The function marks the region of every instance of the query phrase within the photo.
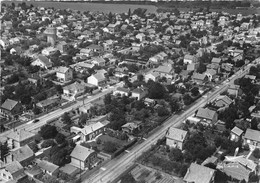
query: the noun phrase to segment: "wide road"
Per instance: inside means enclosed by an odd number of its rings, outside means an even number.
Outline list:
[[[38,118],[40,122],[34,123],[33,124],[33,120],[30,121],[26,123],[16,127],[15,129],[19,130],[20,129],[24,129],[33,132],[38,131],[40,127],[41,127],[46,124],[49,120],[54,119],[61,116],[66,112],[68,112],[79,107],[83,105],[83,99],[82,99],[78,101],[73,105],[63,109],[60,108],[45,115]],[[84,99],[84,103],[86,104],[94,101],[115,90],[117,87],[123,85],[120,83],[117,84],[107,89],[105,89],[100,93],[98,93],[90,98],[86,99]],[[0,137],[4,137],[9,133],[11,132],[11,129],[0,134]]]
[[[181,115],[175,115],[168,119],[163,125],[163,127],[152,135],[142,143],[138,145],[126,154],[121,157],[117,159],[112,160],[102,167],[96,172],[81,182],[86,183],[108,183],[114,180],[125,171],[129,167],[133,164],[134,160],[151,147],[151,145],[156,144],[157,140],[164,136],[168,128],[172,126],[177,127],[188,117],[194,114],[197,109],[204,106],[207,102],[216,99],[219,95],[219,94],[228,89],[229,84],[234,83],[234,80],[247,74],[252,64],[248,64],[244,69],[237,72],[229,79],[223,82],[220,86],[215,88],[207,94],[202,97],[190,108]],[[259,60],[256,61],[259,63]]]

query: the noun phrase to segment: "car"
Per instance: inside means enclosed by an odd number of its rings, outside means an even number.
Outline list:
[[[39,119],[36,119],[32,122],[35,123],[36,123],[40,121]]]

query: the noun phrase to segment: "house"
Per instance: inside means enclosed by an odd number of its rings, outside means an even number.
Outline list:
[[[57,49],[53,47],[50,47],[43,49],[41,53],[45,56],[49,56],[54,54],[55,52],[56,54]]]
[[[233,95],[237,97],[238,96],[242,95],[243,92],[242,91],[239,85],[232,84],[231,86],[230,84],[227,91],[229,95]]]
[[[197,70],[197,69],[199,65],[198,63],[190,63],[192,64],[188,64],[187,67],[187,71],[193,71]]]
[[[205,124],[206,125],[211,125],[216,123],[218,119],[218,115],[216,111],[211,110],[207,108],[199,108],[196,115],[197,118],[201,119],[201,123]]]
[[[93,64],[101,67],[105,66],[105,62],[106,62],[104,58],[100,57],[94,57],[91,62]]]
[[[193,72],[192,78],[193,82],[195,82],[197,84],[201,85],[205,83],[207,80],[208,82],[208,76],[206,74],[194,73]]]
[[[108,24],[107,29],[110,31],[108,32],[115,33],[118,29],[118,24]]]
[[[1,113],[3,116],[7,116],[12,117],[14,116],[22,113],[22,106],[20,102],[10,99],[6,99],[4,103],[1,106]]]
[[[212,80],[216,79],[217,75],[217,71],[213,69],[207,69],[205,72],[205,74],[208,78],[209,81],[214,81]]]
[[[129,96],[129,95],[131,91],[129,88],[117,87],[117,88],[114,92],[113,90],[113,95],[118,96],[116,95],[125,96]]]
[[[87,78],[87,83],[97,86],[101,86],[105,85],[106,81],[106,77],[105,79],[104,75],[100,74],[95,74],[91,75],[91,76]]]
[[[30,64],[33,66],[38,66],[45,69],[48,69],[52,67],[52,62],[46,57],[47,56],[39,55],[37,59]]]
[[[184,64],[189,64],[197,62],[197,57],[194,55],[185,55],[184,57],[184,61],[183,59]]]
[[[106,129],[106,127],[109,123],[110,122],[106,121],[102,123],[100,122],[95,123],[88,125],[87,125],[82,129],[80,133],[81,139],[83,141],[88,141],[93,139],[97,136],[103,133]]]
[[[195,164],[197,163],[192,163],[188,169],[186,173],[186,174],[183,179],[185,183],[213,183],[214,181],[215,174],[215,170],[201,165]]]
[[[219,58],[213,57],[211,61],[212,64],[218,64],[218,66],[221,62],[222,61],[221,58]]]
[[[172,79],[173,75],[173,68],[171,64],[164,64],[160,66],[154,70],[154,72],[159,74],[161,78],[162,77],[165,77],[169,79]]]
[[[57,49],[58,50],[62,53],[66,52],[68,49],[68,44],[64,41],[62,41],[58,43],[56,47]]]
[[[52,163],[45,160],[42,160],[36,159],[36,163],[39,168],[43,171],[43,173],[49,174],[51,176],[56,176],[58,174],[59,170],[59,166],[56,165]]]
[[[51,97],[36,103],[36,107],[40,109],[42,112],[47,111],[50,109],[51,109],[59,104],[60,100],[60,96],[58,95],[53,96]]]
[[[146,97],[147,93],[148,95],[148,90],[146,88],[142,87],[139,87],[135,89],[132,91],[132,97],[138,99],[136,100],[140,100],[145,97]]]
[[[72,165],[78,168],[83,170],[90,169],[96,161],[97,159],[97,153],[93,150],[86,147],[80,145],[76,145],[76,147],[75,147],[70,155],[71,157],[71,165]]]
[[[63,66],[59,67],[56,71],[56,76],[59,81],[64,82],[69,81],[73,79],[73,72],[71,68],[69,67],[61,67]]]
[[[145,35],[144,33],[140,33],[136,35],[136,39],[139,39],[141,43],[143,41],[144,41],[146,36]]]
[[[21,47],[17,47],[10,49],[10,54],[13,54],[20,55],[24,52],[23,51]]]
[[[233,141],[237,142],[238,141],[241,139],[243,132],[244,131],[239,128],[235,126],[231,131],[230,134],[230,140]]]
[[[84,105],[78,108],[78,109],[80,113],[81,114],[85,113],[89,113],[90,112],[90,108],[94,106],[92,103],[88,103]]]
[[[130,122],[125,124],[121,127],[123,132],[128,133],[132,133],[136,130],[139,130],[141,126],[141,122],[139,121],[135,122]]]
[[[160,77],[160,74],[157,72],[151,72],[145,75],[145,80],[147,83],[150,79],[151,80],[155,82],[157,82]]]
[[[14,150],[12,150],[11,149],[10,154],[11,155],[7,156],[7,163],[15,161],[17,161],[23,166],[28,166],[33,161],[35,156],[34,157],[34,152],[32,150],[28,145],[25,145],[21,147]]]
[[[3,182],[9,182],[15,181],[13,182],[18,182],[22,180],[26,177],[26,174],[24,173],[24,169],[22,165],[17,161],[12,162],[0,168],[0,176],[1,182],[3,179]]]
[[[88,46],[87,45],[86,50],[92,51],[90,52],[102,53],[104,51],[103,47],[99,46],[99,45],[92,44]]]
[[[82,84],[78,82],[75,82],[71,84],[64,87],[63,88],[63,93],[65,96],[72,97],[75,99],[78,96],[82,95],[85,91],[85,85]]]
[[[246,131],[246,132],[243,138],[244,144],[248,144],[250,147],[251,148],[253,149],[257,147],[258,148],[260,148],[260,131],[251,129],[248,128]]]
[[[184,145],[186,138],[187,140],[187,131],[184,131],[184,130],[172,127],[171,127],[167,130],[166,135],[166,144],[171,147],[178,148],[181,150],[183,149],[183,143]]]
[[[227,175],[234,179],[242,182],[243,180],[246,182],[250,181],[249,180],[249,178],[252,173],[255,174],[256,172],[256,168],[257,166],[253,161],[242,156],[234,156],[236,157],[230,156],[226,156],[222,164],[217,165],[217,169],[218,169]]]
[[[24,129],[19,129],[21,130],[16,130],[12,131],[6,135],[7,139],[8,139],[8,143],[9,147],[14,148],[20,147],[25,145],[29,143],[34,140],[35,134]]]
[[[213,105],[219,108],[225,108],[230,106],[233,102],[234,101],[227,96],[225,95],[221,95],[217,97],[213,103]]]

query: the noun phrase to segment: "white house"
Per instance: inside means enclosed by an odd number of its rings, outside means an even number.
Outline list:
[[[166,133],[166,144],[171,147],[178,148],[182,150],[183,149],[183,145],[185,141],[187,138],[187,131],[182,130],[177,128],[171,127],[170,127]]]
[[[115,95],[122,95],[120,96],[126,95],[124,96],[129,96],[130,92],[130,89],[128,88],[118,87],[113,93],[113,95],[117,96]]]
[[[38,66],[45,69],[48,69],[52,67],[52,62],[46,57],[47,56],[39,55],[37,59],[30,64],[33,66]]]
[[[91,63],[95,65],[103,67],[101,66],[105,66],[105,62],[104,58],[100,57],[94,57],[91,62]]]
[[[53,47],[49,47],[44,49],[43,48],[42,53],[43,55],[48,56],[54,54],[57,50],[57,49]]]
[[[183,64],[189,64],[197,62],[197,57],[193,55],[185,55],[184,58],[183,62],[185,63]]]
[[[136,35],[136,38],[140,40],[140,42],[144,41],[145,39],[145,34],[144,33],[140,33]]]
[[[148,90],[146,88],[142,87],[139,87],[135,89],[132,91],[132,97],[138,99],[136,100],[140,100],[145,97],[146,97],[147,93],[148,95]]]
[[[101,86],[105,84],[106,82],[106,77],[105,79],[104,75],[100,74],[93,74],[95,75],[91,75],[91,76],[87,78],[87,82],[90,84],[97,86]]]
[[[69,67],[59,67],[56,72],[56,76],[58,80],[63,82],[68,81],[72,79],[73,79],[73,72],[71,68]]]
[[[145,80],[146,82],[150,80],[152,80],[156,82],[156,80],[157,82],[160,77],[160,74],[157,72],[152,72],[145,75]]]

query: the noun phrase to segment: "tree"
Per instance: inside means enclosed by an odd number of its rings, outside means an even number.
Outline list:
[[[190,105],[193,101],[193,100],[190,95],[186,93],[185,95],[184,93],[183,100],[184,104],[186,105]]]
[[[112,99],[111,94],[106,94],[104,97],[104,101],[105,105],[107,105],[111,103],[112,101]]]
[[[56,142],[59,144],[60,144],[64,143],[66,138],[63,134],[59,133],[58,133],[55,138]]]
[[[61,85],[55,85],[55,87],[56,91],[60,94],[63,94],[63,89]]]
[[[54,138],[57,134],[58,132],[55,126],[52,126],[48,124],[43,126],[42,126],[39,132],[39,133],[43,139],[47,139]]]
[[[256,148],[253,152],[253,156],[258,159],[260,158],[260,149],[258,148]]]
[[[65,112],[62,117],[63,122],[66,124],[71,124],[72,123],[71,116],[70,118],[69,113]]]
[[[181,106],[180,105],[177,100],[178,99],[172,99],[174,100],[170,100],[169,104],[171,108],[171,112],[173,112],[171,113],[179,111]]]
[[[29,143],[28,145],[30,148],[31,149],[32,149],[35,154],[39,149],[38,146],[35,142],[31,142],[33,143]]]
[[[55,142],[51,139],[47,139],[49,140],[45,140],[41,145],[41,148],[46,148],[52,146],[56,145],[55,144]]]
[[[128,173],[124,175],[121,177],[121,183],[136,183],[136,181],[132,175],[131,173]]]
[[[138,82],[139,81],[143,81],[144,80],[144,76],[142,74],[138,74],[137,77]]]
[[[255,130],[258,130],[258,125],[260,122],[259,118],[253,118],[251,121],[251,128]]]
[[[7,141],[5,143],[1,143],[0,141],[0,151],[1,161],[6,162],[6,157],[9,153],[10,149],[9,149]]]
[[[176,162],[182,161],[183,157],[183,155],[180,149],[176,148],[172,148],[169,154],[168,155],[170,160],[173,161],[178,161]]]
[[[108,141],[106,142],[104,142],[103,146],[103,150],[108,153],[113,153],[117,150],[116,145],[115,143]]]
[[[191,92],[192,96],[196,96],[200,94],[199,89],[198,87],[193,87],[191,90]]]
[[[164,87],[164,86],[159,83],[155,82],[151,82],[150,86],[147,87],[149,88],[148,91],[149,98],[154,99],[163,99],[165,95],[166,91]]]
[[[169,115],[169,111],[165,108],[163,107],[159,107],[157,110],[158,117],[159,116],[161,117]]]

